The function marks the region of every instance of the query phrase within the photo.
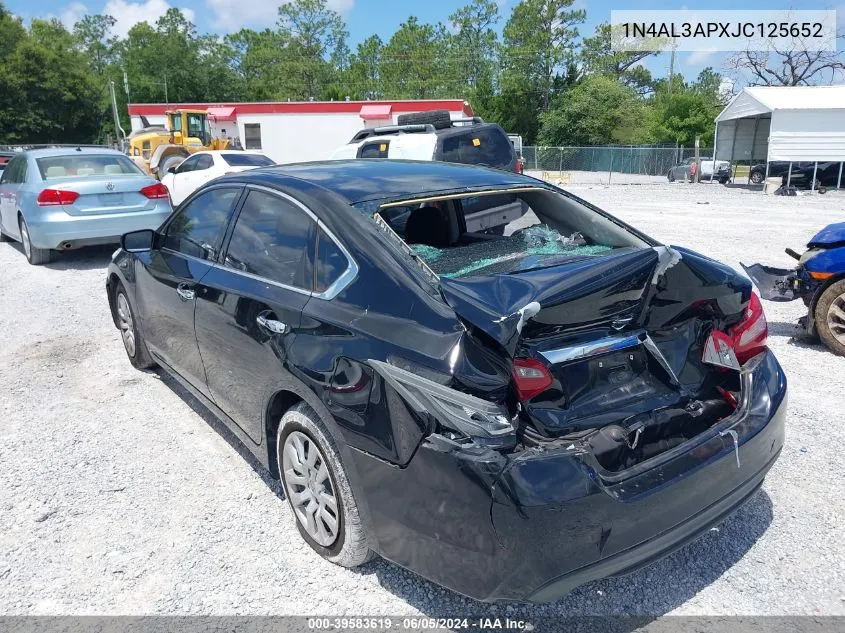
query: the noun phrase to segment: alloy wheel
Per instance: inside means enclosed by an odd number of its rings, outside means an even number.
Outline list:
[[[827,317],[827,324],[831,333],[837,341],[845,345],[845,293],[835,298],[828,308]]]
[[[134,327],[134,323],[126,296],[122,292],[117,294],[117,311],[119,326],[122,338],[126,351],[129,356],[134,358],[136,351],[136,347]]]
[[[338,501],[324,455],[315,442],[306,434],[299,431],[292,431],[285,439],[282,454],[285,489],[298,520],[310,537],[319,545],[325,547],[331,546],[338,537],[340,520],[339,516]]]

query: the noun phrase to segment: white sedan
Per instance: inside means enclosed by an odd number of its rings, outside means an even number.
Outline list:
[[[230,173],[243,171],[260,167],[274,165],[275,161],[261,153],[246,151],[202,151],[189,156],[178,166],[170,169],[164,176],[161,181],[168,189],[173,207],[177,206],[194,191],[202,185],[214,178]]]

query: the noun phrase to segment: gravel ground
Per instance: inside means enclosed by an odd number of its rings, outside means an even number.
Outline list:
[[[793,339],[793,323],[803,312],[800,304],[765,304],[770,323],[770,344],[785,367],[791,385],[787,445],[760,492],[723,524],[671,556],[629,576],[594,582],[551,605],[482,605],[450,592],[380,559],[357,570],[343,570],[320,559],[299,538],[280,490],[206,411],[165,376],[132,370],[110,318],[104,293],[104,273],[112,248],[74,252],[45,267],[28,267],[18,246],[0,245],[0,614],[277,614],[378,615],[421,614],[444,616],[490,614],[531,617],[586,614],[683,615],[845,614],[845,483],[843,476],[845,362],[811,341]],[[845,217],[845,194],[780,198],[710,185],[659,185],[571,188],[576,192],[665,242],[685,245],[733,265],[760,261],[787,266],[786,245],[799,249],[818,228]]]

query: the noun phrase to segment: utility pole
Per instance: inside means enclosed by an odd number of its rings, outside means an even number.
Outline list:
[[[695,176],[693,180],[696,183],[700,182],[701,169],[700,154],[700,137],[698,134],[695,138],[694,152],[695,160],[694,164],[696,168],[695,172]]]
[[[674,66],[675,64],[677,42],[673,37],[670,56],[670,60],[669,75],[668,77],[669,81],[668,92],[671,96],[673,89]]]
[[[164,84],[165,100],[165,104],[169,104],[167,86],[167,76],[168,75],[164,74]]]
[[[109,80],[110,93],[116,134],[121,152],[125,150],[125,144],[126,134],[120,124],[115,92],[115,83],[113,80]]]

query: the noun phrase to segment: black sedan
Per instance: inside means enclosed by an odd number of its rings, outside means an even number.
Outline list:
[[[513,173],[444,163],[371,160],[304,164],[258,169],[218,178],[192,194],[158,230],[127,234],[107,273],[108,300],[131,363],[140,369],[158,365],[181,380],[282,482],[301,536],[317,553],[342,566],[357,566],[377,554],[477,600],[549,601],[592,579],[624,573],[673,551],[721,520],[753,494],[780,453],[784,438],[786,379],[766,344],[767,322],[748,281],[727,267],[686,249],[664,246],[592,205],[547,183]],[[467,229],[465,212],[484,207],[483,226]]]
[[[820,161],[817,165],[813,162],[802,161],[792,163],[791,174],[789,178],[789,184],[796,187],[811,188],[814,172],[816,177],[816,186],[835,187],[840,184],[840,178],[845,172],[840,172],[840,162]],[[787,183],[787,175],[790,171],[790,163],[786,161],[771,161],[769,165],[768,177],[781,177],[783,183]],[[750,169],[749,176],[752,183],[760,184],[766,179],[766,163],[753,165]]]

